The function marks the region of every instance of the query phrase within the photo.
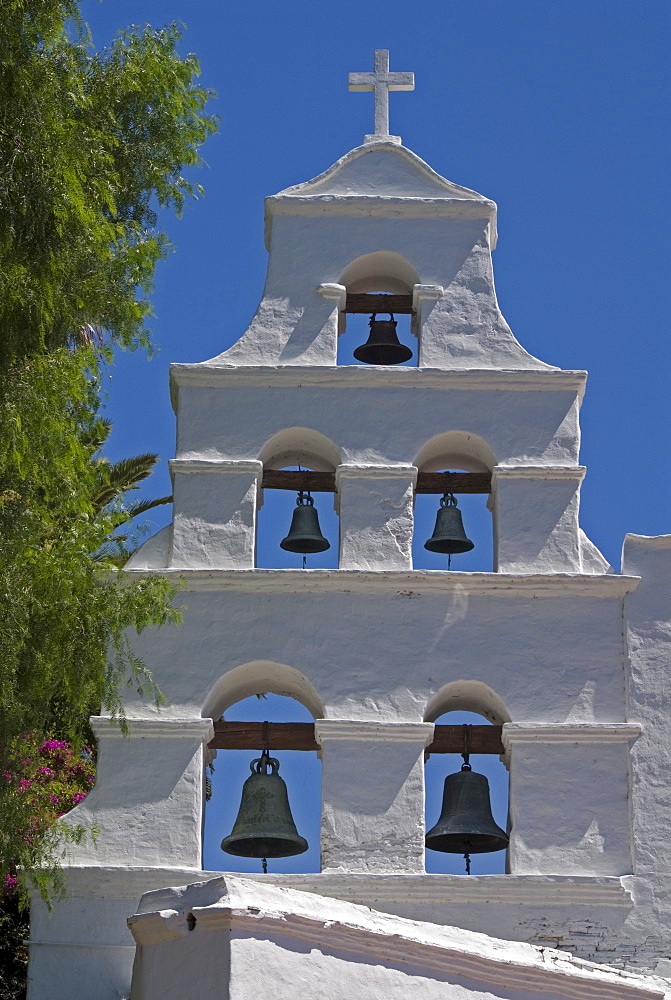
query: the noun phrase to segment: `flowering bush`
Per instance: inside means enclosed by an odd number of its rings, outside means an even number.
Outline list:
[[[21,846],[18,857],[10,855],[8,843],[3,844],[1,895],[16,891],[19,887],[17,867],[29,870],[40,863],[44,842],[52,828],[55,834],[67,832],[57,822],[59,818],[84,799],[95,781],[95,762],[91,747],[85,746],[77,749],[67,741],[54,739],[38,740],[31,734],[25,734],[12,749],[2,776],[5,786],[5,803],[11,803],[12,839],[15,852],[17,841]]]

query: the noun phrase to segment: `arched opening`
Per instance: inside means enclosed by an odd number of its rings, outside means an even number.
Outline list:
[[[318,694],[309,680],[298,670],[288,665],[266,660],[257,660],[236,667],[222,675],[213,686],[204,703],[201,714],[205,718],[219,719],[236,703],[253,695],[268,693],[293,699],[300,703],[313,718],[324,718],[324,707]]]
[[[488,724],[499,726],[511,719],[501,698],[483,682],[459,680],[443,686],[428,703],[425,719],[438,725],[477,726]],[[506,833],[508,829],[509,778],[506,766],[496,754],[472,752],[469,759],[473,772],[485,776],[488,782],[493,820]],[[447,776],[460,771],[463,761],[461,753],[430,754],[425,770],[426,830],[431,831],[441,815],[444,785]],[[465,861],[462,853],[448,853],[426,849],[426,873],[465,874]],[[471,875],[502,874],[507,871],[507,850],[471,854]]]
[[[460,493],[455,495],[466,538],[474,544],[472,550],[450,556],[427,550],[425,544],[433,535],[440,506],[440,494],[417,494],[415,500],[413,547],[413,566],[418,569],[448,569],[467,572],[492,572],[494,565],[494,536],[490,497],[486,494]],[[497,462],[494,452],[482,437],[467,431],[451,431],[432,437],[420,450],[414,462],[420,472],[465,472],[490,473]]]
[[[323,717],[323,708],[316,691],[304,675],[288,665],[258,661],[235,668],[219,679],[207,700],[202,714],[226,721],[284,723],[291,722],[312,723],[315,717]],[[219,749],[208,777],[211,795],[206,804],[203,833],[203,863],[205,870],[261,874],[263,860],[224,853],[221,848],[221,841],[231,833],[240,807],[243,786],[250,773],[250,763],[261,755],[261,749]],[[291,812],[298,834],[308,841],[308,851],[293,856],[268,859],[268,873],[307,873],[320,871],[321,779],[321,762],[314,751],[274,750],[270,736],[270,755],[279,761],[279,774],[286,784]]]
[[[348,296],[367,294],[412,297],[413,286],[419,282],[419,277],[414,269],[399,253],[388,251],[378,251],[358,257],[347,266],[340,277],[339,283],[346,287]],[[339,332],[337,361],[338,365],[361,365],[366,363],[354,357],[354,351],[367,342],[370,332],[371,312],[347,312],[341,318]],[[404,366],[416,366],[418,362],[418,343],[412,315],[408,312],[400,312],[396,309],[393,313],[398,341],[412,352],[412,357],[402,362]],[[377,319],[386,322],[390,320],[390,308],[394,303],[383,300],[384,309],[378,309]]]
[[[310,569],[337,568],[339,545],[339,519],[332,492],[311,492],[313,503],[321,533],[329,543],[329,548],[321,552],[299,553],[284,550],[280,545],[289,533],[297,503],[298,492],[290,489],[263,488],[260,494],[258,508],[256,565],[261,568],[306,568]],[[341,461],[339,451],[332,441],[320,433],[309,428],[293,427],[277,433],[264,445],[259,454],[265,471],[316,472],[333,474]],[[299,489],[304,490],[307,481],[300,480]]]

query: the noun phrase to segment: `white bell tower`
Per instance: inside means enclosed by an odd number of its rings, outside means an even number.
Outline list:
[[[390,73],[388,53],[377,51],[374,72],[350,74],[350,89],[375,93],[375,133],[315,178],[266,199],[267,278],[261,302],[249,327],[232,347],[207,362],[173,364],[170,379],[177,418],[173,522],[146,543],[125,567],[133,575],[163,574],[181,581],[184,624],[145,633],[133,643],[167,699],[160,711],[140,699],[129,701],[130,740],[105,718],[93,720],[99,743],[99,781],[71,819],[101,831],[67,862],[68,893],[51,920],[34,905],[31,1000],[113,999],[129,990],[135,938],[141,945],[132,994],[138,1000],[163,997],[189,968],[191,995],[203,998],[227,973],[222,965],[200,991],[191,964],[199,927],[232,929],[247,942],[295,931],[302,944],[364,954],[360,984],[392,941],[407,942],[389,960],[449,977],[458,965],[495,996],[662,997],[664,986],[646,976],[671,974],[667,834],[671,821],[667,734],[671,539],[629,538],[622,573],[615,572],[580,529],[579,413],[587,373],[561,370],[531,356],[518,342],[498,308],[492,271],[497,205],[439,175],[389,132],[387,92],[414,87],[412,73]],[[321,873],[233,878],[202,870],[203,771],[216,722],[236,701],[262,690],[291,695],[310,710],[323,767]],[[455,707],[481,713],[498,727],[511,781],[507,875],[471,876],[425,875],[424,762],[438,716]],[[332,494],[339,521],[338,567],[330,570],[257,569],[255,563],[257,516],[266,489],[299,482],[278,472],[300,464]],[[415,569],[411,558],[415,494],[457,491],[466,480],[436,474],[457,467],[473,489],[489,494],[495,557],[491,573]],[[413,360],[402,366],[338,365],[337,343],[352,313],[380,305],[383,294],[411,316]],[[281,974],[264,965],[265,988],[283,999],[285,977],[314,975],[314,996],[329,996],[329,971],[314,956],[307,972],[283,951]],[[554,956],[551,969],[539,949],[562,948],[578,957]],[[561,966],[567,985],[550,987],[544,978]],[[421,997],[476,995],[428,989]],[[74,988],[71,946],[80,949]],[[257,996],[238,985],[230,997]]]

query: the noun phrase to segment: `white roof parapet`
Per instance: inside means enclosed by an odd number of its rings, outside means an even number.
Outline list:
[[[231,961],[236,962],[231,931],[241,933],[247,940],[277,938],[279,948],[286,939],[338,954],[340,960],[356,962],[363,981],[370,967],[380,963],[399,963],[415,970],[408,978],[408,996],[420,995],[413,988],[413,976],[420,975],[416,985],[424,993],[426,977],[466,978],[480,991],[482,983],[520,992],[522,997],[550,993],[572,1000],[651,1000],[665,996],[658,983],[644,977],[577,959],[565,952],[497,938],[464,929],[411,920],[339,900],[228,875],[190,886],[146,893],[141,900],[140,911],[127,921],[137,943],[142,946],[135,972],[141,977],[143,960],[153,963],[152,946],[170,940],[188,938],[192,931],[221,932],[223,946],[232,948]],[[182,971],[190,951],[181,948],[174,956]],[[186,974],[196,971],[200,953],[196,946],[191,951],[193,966]],[[169,961],[170,952],[164,952],[164,960]]]

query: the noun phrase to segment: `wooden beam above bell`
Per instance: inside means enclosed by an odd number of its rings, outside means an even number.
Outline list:
[[[410,314],[414,312],[412,294],[382,294],[360,293],[347,293],[344,313],[370,314],[379,313]]]
[[[436,473],[425,473],[419,472],[415,490],[416,494],[441,494],[450,492],[456,494],[489,494],[491,490],[491,474],[487,473],[442,472]],[[266,469],[263,474],[262,483],[263,488],[287,490],[298,492],[302,490],[312,492],[335,492],[335,474],[328,472],[281,470]]]
[[[335,473],[325,472],[282,470],[265,469],[263,473],[262,488],[294,491],[335,493]]]
[[[259,722],[219,721],[214,723],[215,738],[209,743],[209,749],[263,750],[264,723]],[[320,747],[315,738],[314,723],[267,723],[268,748],[272,751],[292,750],[303,751],[318,751]],[[502,755],[504,751],[501,739],[502,727],[491,725],[469,725],[468,739],[469,753]],[[464,749],[464,725],[435,725],[434,740],[427,748],[427,753],[462,753]]]
[[[427,473],[419,472],[416,481],[415,494],[442,494],[446,493],[463,494],[491,494],[491,473],[445,472]]]

